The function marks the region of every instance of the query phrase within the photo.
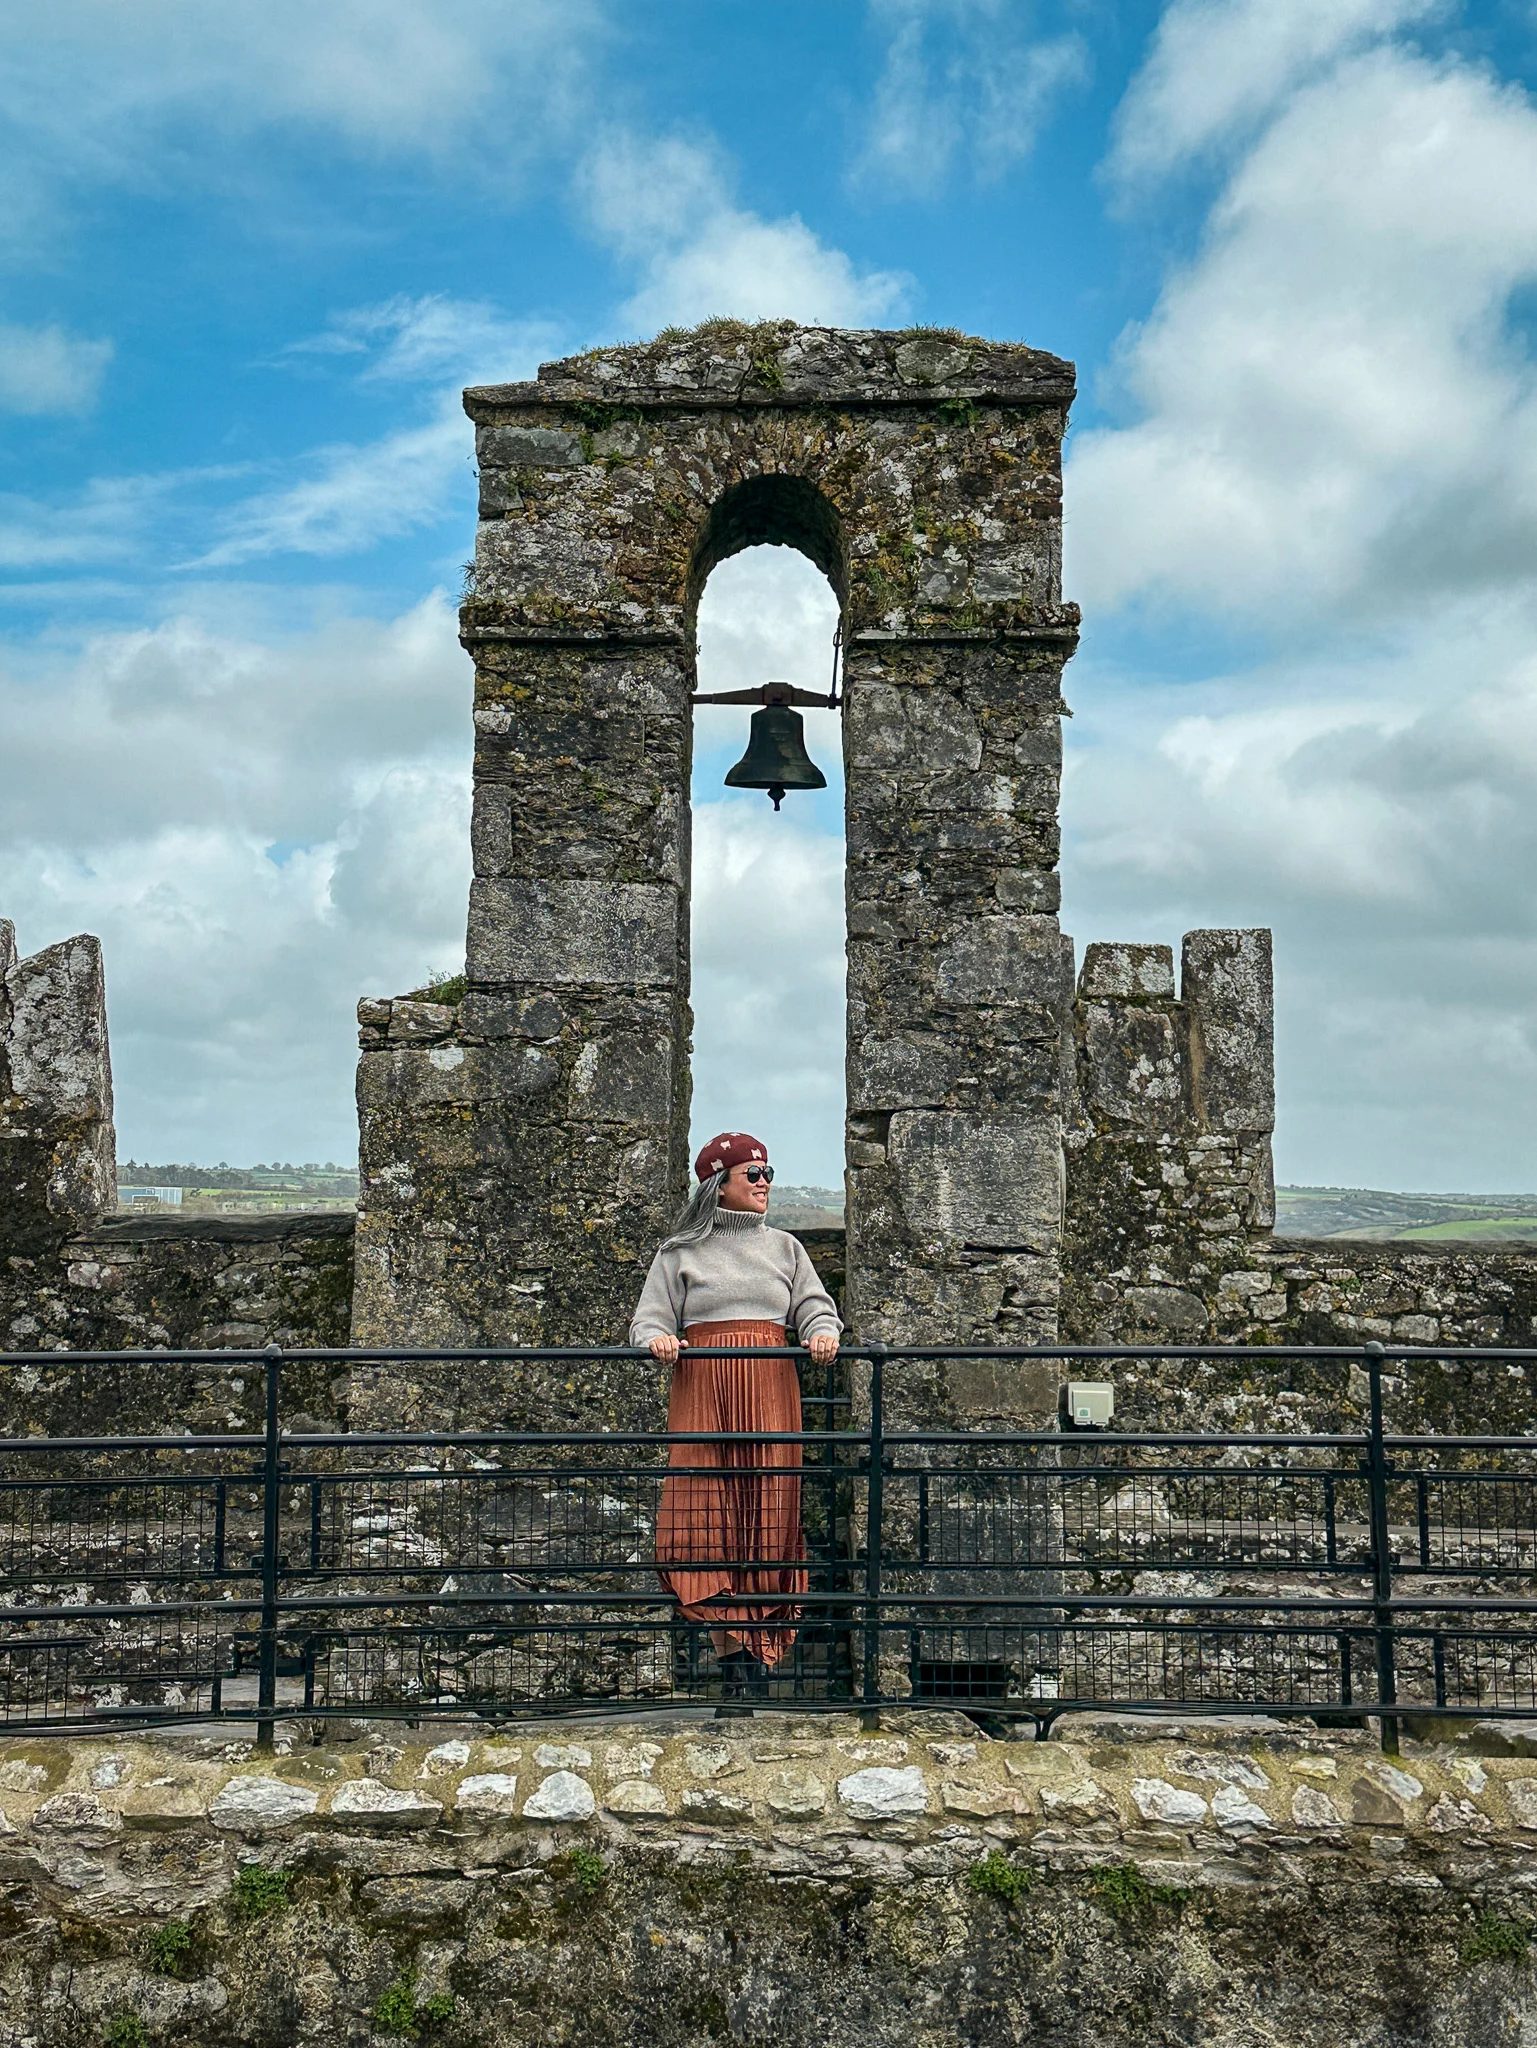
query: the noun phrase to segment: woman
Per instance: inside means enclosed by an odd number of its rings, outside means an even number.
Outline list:
[[[806,1592],[798,1443],[742,1441],[746,1432],[800,1432],[800,1393],[792,1358],[692,1358],[689,1347],[784,1347],[790,1324],[817,1364],[827,1364],[837,1351],[841,1320],[799,1240],[764,1223],[773,1174],[764,1145],[750,1134],[726,1131],[705,1144],[694,1162],[699,1185],[654,1258],[632,1323],[629,1340],[673,1368],[667,1426],[671,1433],[721,1432],[738,1440],[673,1444],[658,1517],[657,1558],[661,1577],[690,1621],[711,1624],[727,1696],[766,1693],[768,1675],[794,1642],[795,1599]]]

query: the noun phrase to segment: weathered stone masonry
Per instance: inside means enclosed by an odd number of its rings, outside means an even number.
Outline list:
[[[1002,1342],[1055,1330],[1061,1200],[1060,1038],[1065,987],[1056,917],[1060,670],[1075,641],[1077,613],[1060,596],[1060,449],[1072,368],[1038,351],[930,336],[784,327],[718,331],[544,366],[536,383],[470,391],[483,489],[473,594],[461,618],[476,664],[475,867],[464,1000],[445,1020],[364,1012],[359,1085],[363,1181],[355,1329],[358,1340],[572,1342],[619,1335],[645,1259],[685,1181],[688,1114],[688,791],[696,602],[711,567],[756,542],[796,545],[826,572],[844,607],[849,866],[849,1310],[862,1333],[909,1341]]]
[[[1064,1256],[1064,1330],[1080,1341],[1202,1343],[1225,1337],[1236,1323],[1286,1309],[1253,1280],[1254,1253],[1269,1244],[1275,1215],[1271,1136],[1274,1124],[1272,970],[1270,932],[1218,930],[1185,935],[1178,993],[1168,946],[1092,944],[1085,953],[1065,1047],[1070,1105],[1066,1133],[1068,1199]]]
[[[285,2048],[417,2037],[472,2048],[731,2042],[924,2048],[1048,2041],[1066,2048],[1184,2048],[1197,2041],[1261,2048],[1477,2048],[1530,2036],[1531,1965],[1519,1957],[1537,1857],[1537,1768],[1530,1727],[1491,1722],[1384,1760],[1367,1731],[1076,1718],[1049,1744],[990,1739],[959,1714],[892,1711],[871,1728],[852,1714],[682,1724],[670,1719],[418,1731],[381,1723],[284,1728],[285,1753],[262,1758],[229,1732],[0,1743],[0,1871],[7,1901],[0,1984],[12,2039],[45,2048],[146,2037],[188,2048]]]

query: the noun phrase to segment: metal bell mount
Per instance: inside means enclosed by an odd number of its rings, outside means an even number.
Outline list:
[[[829,709],[837,701],[798,690],[786,683],[770,682],[760,690],[731,692],[695,697],[694,703],[757,703],[763,706],[752,715],[747,751],[725,777],[726,787],[763,790],[769,795],[777,812],[788,791],[821,789],[827,787],[825,774],[812,762],[806,750],[802,716],[793,706],[798,702]]]

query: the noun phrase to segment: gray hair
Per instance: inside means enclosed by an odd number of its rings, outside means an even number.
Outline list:
[[[661,1245],[663,1251],[701,1242],[712,1232],[721,1188],[728,1174],[724,1169],[714,1173],[697,1186],[674,1220],[670,1232]]]

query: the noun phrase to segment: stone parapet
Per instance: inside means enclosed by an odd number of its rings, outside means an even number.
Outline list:
[[[1067,1168],[1063,1335],[1075,1341],[1197,1343],[1221,1338],[1219,1300],[1225,1275],[1256,1267],[1258,1254],[1270,1244],[1275,1213],[1271,1137],[1274,1119],[1271,935],[1265,930],[1212,930],[1185,935],[1178,991],[1170,947],[1093,944],[1086,951],[1065,1037],[1069,1108],[1064,1131]]]
[[[1485,1723],[1384,1759],[1366,1734],[1270,1721],[1153,1723],[1081,1716],[1048,1744],[992,1739],[958,1713],[885,1713],[874,1727],[851,1715],[601,1721],[419,1731],[383,1723],[286,1726],[277,1756],[261,1757],[231,1732],[0,1743],[0,1847],[10,1911],[27,1936],[0,1953],[9,2024],[41,2048],[95,2038],[328,2043],[412,2030],[487,2046],[613,2037],[660,2045],[712,2038],[892,2042],[1038,2038],[1079,2045],[1188,2043],[1197,2006],[1204,2037],[1282,2047],[1486,2043],[1518,2028],[1537,1859],[1537,1742],[1529,1724]]]

